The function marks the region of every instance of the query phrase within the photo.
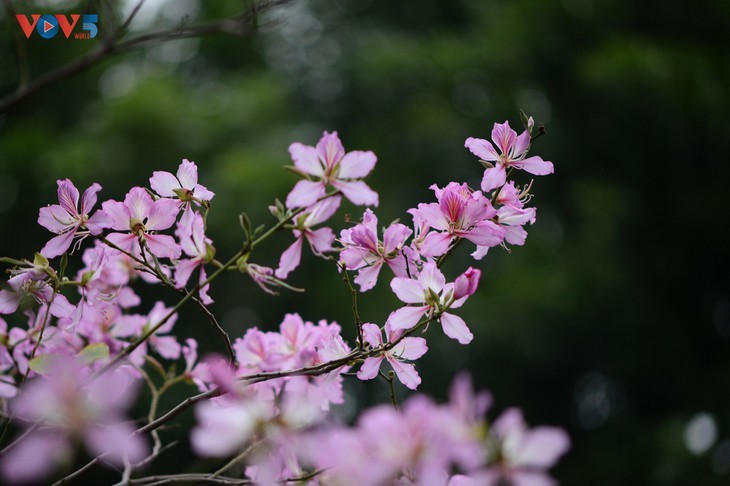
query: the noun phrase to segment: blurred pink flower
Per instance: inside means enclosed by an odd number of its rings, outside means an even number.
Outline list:
[[[192,201],[199,205],[204,201],[211,201],[215,194],[202,185],[198,183],[198,174],[197,167],[195,163],[184,158],[175,176],[171,172],[161,171],[154,171],[153,175],[150,179],[150,186],[159,196],[179,199],[182,202],[187,205]]]

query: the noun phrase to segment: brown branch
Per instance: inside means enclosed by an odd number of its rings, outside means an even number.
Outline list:
[[[259,28],[256,24],[256,15],[287,3],[292,0],[261,0],[253,5],[241,14],[228,18],[202,23],[187,27],[181,27],[143,34],[129,39],[117,42],[113,39],[113,35],[108,38],[93,51],[64,65],[43,74],[26,84],[20,84],[16,90],[0,99],[0,114],[5,113],[19,103],[47,87],[85,70],[114,55],[138,48],[169,40],[196,37],[218,33],[222,33],[244,37],[251,35]],[[133,15],[126,19],[131,22]],[[128,25],[125,20],[124,28]]]

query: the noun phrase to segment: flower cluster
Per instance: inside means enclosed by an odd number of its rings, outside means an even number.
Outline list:
[[[278,221],[270,230],[253,229],[247,216],[240,217],[245,239],[240,250],[227,261],[219,261],[205,225],[215,194],[198,182],[198,166],[184,159],[176,172],[154,171],[147,187],[132,187],[121,200],[96,201],[102,186],[94,183],[81,194],[70,180],[58,180],[58,203],[40,209],[38,223],[54,234],[31,261],[5,258],[10,276],[0,298],[0,340],[0,399],[23,434],[0,452],[0,472],[7,481],[38,481],[53,473],[56,465],[70,459],[70,444],[81,443],[95,459],[122,467],[124,481],[139,472],[163,450],[158,428],[194,402],[198,421],[189,438],[194,452],[203,457],[245,457],[245,475],[257,484],[310,480],[315,484],[435,484],[549,484],[545,471],[569,448],[566,434],[557,428],[527,429],[518,410],[508,410],[487,430],[485,416],[490,400],[487,394],[474,394],[464,377],[455,382],[449,404],[439,405],[424,396],[412,396],[401,406],[381,405],[364,412],[353,427],[338,425],[330,415],[331,406],[344,403],[343,381],[353,376],[361,380],[386,379],[395,405],[395,378],[412,391],[422,382],[415,365],[429,350],[424,332],[437,322],[446,336],[467,345],[475,336],[456,311],[477,291],[482,271],[469,265],[448,277],[443,265],[464,239],[472,243],[474,260],[482,259],[492,247],[525,244],[525,225],[535,223],[536,209],[529,206],[531,183],[519,188],[509,177],[515,168],[539,175],[552,172],[552,164],[528,153],[532,123],[519,136],[506,123],[494,125],[491,142],[468,137],[465,144],[486,166],[480,191],[458,182],[432,187],[437,202],[423,202],[408,210],[412,225],[396,222],[379,229],[376,212],[367,207],[359,221],[337,230],[331,224],[344,198],[356,205],[376,207],[380,198],[364,180],[376,166],[377,157],[370,151],[346,152],[336,132],[325,132],[315,147],[293,142],[289,150],[299,180],[285,199],[269,208]],[[337,322],[307,322],[297,313],[287,313],[276,332],[250,328],[232,343],[210,310],[212,282],[226,270],[245,272],[263,291],[296,290],[287,280],[301,263],[305,240],[315,256],[336,264],[352,292],[355,344],[348,344]],[[213,355],[198,361],[198,342],[173,334],[179,309],[188,301],[196,304],[225,344],[228,356]],[[396,303],[384,323],[364,322],[358,310],[357,296],[374,288],[385,272]],[[293,236],[275,268],[252,262],[256,246],[280,229]],[[159,397],[177,383],[193,383],[200,392],[165,415],[158,414]],[[143,382],[153,397],[146,423],[135,424],[124,417]],[[156,283],[181,298],[174,304],[143,302],[137,287]],[[80,270],[66,276],[69,257],[81,253]]]

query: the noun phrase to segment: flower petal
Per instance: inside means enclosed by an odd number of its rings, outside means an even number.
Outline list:
[[[440,319],[444,333],[449,337],[456,340],[462,344],[467,344],[473,340],[473,336],[463,319],[455,315],[447,313],[443,313],[440,318]]]
[[[159,196],[166,197],[177,197],[177,195],[174,191],[174,189],[180,189],[181,185],[177,178],[169,172],[165,171],[154,171],[152,176],[149,180],[150,186]]]
[[[392,367],[401,383],[411,390],[416,390],[421,381],[421,379],[416,370],[414,364],[398,362],[398,360],[389,358],[388,361]]]
[[[299,180],[287,197],[286,202],[286,206],[289,208],[306,207],[312,205],[320,198],[324,196],[326,192],[324,183],[320,181]]]
[[[280,279],[286,279],[290,272],[291,272],[299,266],[301,259],[301,255],[303,239],[301,236],[296,239],[294,243],[285,250],[280,257],[279,266],[275,272],[275,276]]]
[[[548,161],[544,161],[540,156],[533,156],[520,161],[514,161],[509,164],[524,170],[529,173],[536,175],[546,175],[554,173],[554,167],[552,163]]]
[[[379,357],[370,357],[365,360],[357,373],[357,377],[362,380],[369,380],[375,378],[378,374],[382,361],[385,357],[381,356]]]
[[[371,206],[377,207],[379,203],[379,198],[378,193],[374,191],[363,181],[351,181],[347,182],[338,180],[332,182],[333,186],[342,192],[345,197],[350,200],[353,204]]]
[[[289,145],[289,152],[296,168],[305,173],[313,176],[322,177],[324,174],[324,169],[317,153],[317,148],[296,142]]]
[[[465,142],[465,147],[469,149],[471,152],[482,160],[493,162],[499,158],[499,155],[490,142],[486,140],[469,137]]]
[[[506,181],[506,171],[503,165],[499,164],[495,167],[484,170],[483,178],[481,182],[481,188],[485,193],[502,186]]]
[[[198,171],[195,163],[187,159],[183,159],[177,171],[177,178],[183,188],[193,190],[196,186],[198,182]]]
[[[394,331],[409,329],[416,325],[429,307],[428,306],[416,307],[406,306],[392,312],[387,319],[386,326],[389,326]]]
[[[354,179],[366,177],[373,169],[378,159],[372,151],[353,151],[344,155],[340,163],[338,178],[343,179]]]
[[[393,291],[400,300],[405,303],[412,304],[422,303],[425,302],[425,294],[424,289],[418,281],[413,279],[396,277],[391,280],[391,287]]]

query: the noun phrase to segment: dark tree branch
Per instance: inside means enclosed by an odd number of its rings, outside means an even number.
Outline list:
[[[0,99],[0,114],[7,112],[16,105],[49,86],[81,72],[110,57],[135,49],[170,40],[197,37],[213,34],[221,33],[244,37],[250,36],[261,27],[257,26],[256,16],[292,0],[260,0],[239,15],[189,26],[181,26],[176,28],[143,34],[126,40],[116,41],[114,33],[110,33],[95,50],[66,64],[45,73],[25,84],[21,83],[16,90]],[[141,6],[141,1],[117,31],[118,34],[128,27]],[[20,49],[18,53],[19,65],[22,69],[22,58]],[[9,0],[4,0],[7,11],[9,5]]]

